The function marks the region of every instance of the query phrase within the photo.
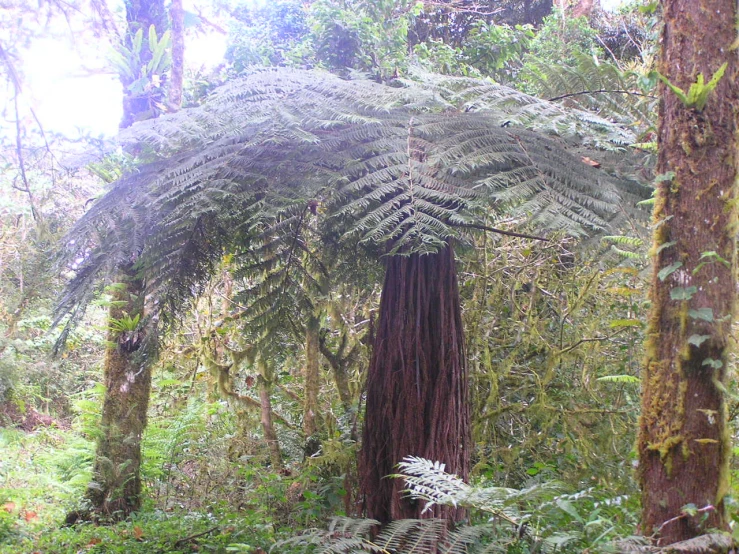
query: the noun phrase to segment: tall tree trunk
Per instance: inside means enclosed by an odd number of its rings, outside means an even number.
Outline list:
[[[86,496],[91,512],[84,510],[71,512],[66,519],[69,524],[81,519],[99,519],[103,516],[113,520],[124,519],[141,506],[141,439],[147,420],[147,411],[151,389],[151,366],[154,360],[154,352],[139,352],[145,333],[154,333],[153,329],[139,329],[134,332],[109,332],[104,367],[105,394],[102,411],[101,434],[98,441],[93,471],[93,479],[88,488]],[[138,30],[143,30],[144,42],[140,52],[140,62],[145,65],[153,56],[148,46],[148,30],[153,24],[160,38],[167,26],[167,13],[164,7],[164,0],[125,0],[127,30],[123,39],[128,48],[132,48],[132,39]],[[138,279],[132,265],[120,268],[118,280],[126,285],[126,290],[114,293],[114,303],[109,312],[109,325],[125,317],[144,319],[145,285]],[[148,96],[132,96],[126,92],[123,99],[123,117],[120,128],[129,127],[134,121],[156,115],[148,112],[152,98]],[[132,82],[131,77],[121,74],[120,79],[125,91]],[[152,336],[148,344],[156,344]]]
[[[463,510],[436,506],[422,515],[423,506],[404,497],[400,491],[406,486],[401,480],[385,478],[396,471],[396,464],[410,455],[443,462],[448,470],[464,479],[468,478],[470,449],[468,379],[454,255],[450,245],[435,255],[394,256],[388,259],[380,307],[379,321],[368,375],[366,408],[360,464],[361,495],[364,500],[367,516],[383,522],[401,518],[440,517],[456,520],[464,516]]]
[[[306,441],[305,450],[306,456],[311,456],[318,451],[319,444],[316,436],[318,411],[318,397],[320,386],[319,357],[319,341],[320,321],[314,316],[310,316],[306,326],[306,336],[304,376],[305,390],[303,424],[303,429]]]
[[[654,273],[651,290],[652,309],[648,325],[647,351],[638,445],[643,509],[641,531],[666,545],[703,534],[710,528],[727,529],[724,501],[728,486],[729,433],[727,428],[724,380],[736,292],[736,244],[737,115],[739,107],[737,52],[733,48],[737,10],[735,0],[662,0],[664,23],[660,72],[674,85],[687,92],[702,73],[707,82],[724,61],[729,63],[725,74],[703,108],[685,105],[673,91],[662,85],[660,106],[658,174],[662,175],[654,211]],[[682,510],[691,503],[698,513]]]
[[[143,328],[132,329],[115,323],[143,318],[143,283],[135,278],[135,272],[130,268],[123,274],[127,277],[124,289],[115,291],[109,317],[112,326],[108,333],[108,345],[104,365],[104,383],[106,389],[102,413],[100,436],[98,442],[92,478],[86,496],[91,506],[93,519],[108,518],[115,520],[125,519],[130,513],[139,509],[141,502],[141,441],[147,418],[147,411],[151,386],[151,361],[141,349],[145,336]]]

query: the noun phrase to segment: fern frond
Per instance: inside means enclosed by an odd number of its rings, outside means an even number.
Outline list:
[[[586,116],[483,80],[431,76],[393,88],[366,80],[345,80],[323,72],[265,68],[217,89],[204,105],[135,125],[120,136],[123,144],[138,144],[143,166],[116,182],[69,233],[61,262],[76,264],[77,274],[59,305],[59,319],[70,313],[74,321],[95,294],[97,281],[110,277],[120,265],[136,262],[154,305],[172,314],[165,329],[199,292],[225,251],[236,252],[241,276],[247,283],[244,301],[254,308],[252,321],[265,329],[294,323],[300,310],[309,308],[311,295],[320,294],[321,256],[312,250],[291,210],[319,198],[325,210],[310,231],[314,237],[335,235],[392,254],[437,252],[450,238],[462,238],[457,227],[473,221],[481,209],[519,215],[546,229],[564,229],[575,235],[609,228],[621,213],[626,183],[580,161],[578,147],[545,134],[558,131],[581,143],[614,145],[611,135],[621,135],[621,128],[590,114]]]
[[[575,68],[564,65],[538,63],[533,65],[527,75],[542,92],[542,96],[552,98],[566,106],[578,108],[618,122],[634,131],[635,135],[641,135],[655,125],[656,104],[657,100],[656,95],[645,94],[637,86],[638,75],[634,72],[622,71],[612,62],[595,58],[589,55],[579,55]]]

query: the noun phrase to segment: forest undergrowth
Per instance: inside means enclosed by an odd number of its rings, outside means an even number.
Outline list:
[[[648,552],[663,528],[640,529],[637,436],[649,302],[652,190],[672,180],[671,174],[653,175],[660,73],[655,72],[661,3],[635,0],[610,13],[574,0],[555,10],[551,1],[439,2],[400,0],[283,0],[228,8],[212,1],[213,21],[228,21],[228,47],[222,66],[190,72],[182,82],[184,32],[226,31],[202,15],[175,13],[180,2],[147,1],[150,13],[126,13],[108,61],[124,85],[127,122],[116,147],[88,136],[75,141],[45,133],[35,114],[15,106],[16,138],[0,137],[0,547],[0,554],[158,553],[325,554],[543,554]],[[422,397],[421,361],[445,379],[444,355],[455,352],[452,386],[424,391],[442,407],[450,389],[466,412],[430,414],[444,437],[453,419],[461,432],[448,440],[468,481],[446,473],[442,463],[413,455],[388,463],[388,434],[401,433],[409,415],[386,402],[402,386]],[[455,330],[438,344],[420,343],[407,366],[405,343],[373,360],[379,337],[391,343],[407,318],[399,306],[417,293],[420,308],[407,336],[420,336],[422,312],[430,329],[444,306]],[[147,419],[142,437],[100,424],[103,407],[113,405],[143,373]],[[403,482],[404,496],[391,500],[410,514],[446,513],[459,520],[400,519],[383,526],[364,518],[371,495],[364,485]],[[736,439],[739,404],[735,353],[711,366],[727,373],[716,386],[725,400],[732,439]],[[443,248],[450,268],[442,294],[421,298],[436,286],[433,262],[416,282],[398,268],[382,287],[384,269],[430,261]],[[726,505],[731,536],[739,538],[738,448],[733,445]],[[702,534],[713,506],[688,503],[662,525],[688,521]],[[120,490],[140,478],[142,493],[91,505],[106,480]],[[19,98],[21,56],[0,39],[9,84]],[[366,410],[381,423],[392,412],[394,422],[361,452]],[[687,310],[696,287],[677,287],[669,296],[700,321],[714,320],[710,309]],[[20,3],[0,16],[7,28],[40,16]],[[141,455],[112,461],[99,446],[141,445]],[[693,274],[731,264],[708,246]],[[379,305],[386,290],[395,290],[393,319],[382,329]],[[111,23],[94,10],[89,17],[97,42]],[[115,414],[122,421],[141,415],[138,397]],[[104,383],[115,355],[120,371],[117,389]],[[20,26],[21,43],[39,40],[45,32]],[[49,1],[48,21],[65,13],[66,2]],[[707,99],[713,90],[702,74],[694,85]],[[656,274],[661,284],[680,268],[679,261]],[[695,334],[687,341],[698,349],[710,336]],[[418,417],[416,434],[422,443],[427,421]],[[372,472],[374,462],[398,473]],[[85,161],[61,165],[84,151]],[[370,370],[379,384],[367,387]],[[716,412],[701,414],[713,425]]]

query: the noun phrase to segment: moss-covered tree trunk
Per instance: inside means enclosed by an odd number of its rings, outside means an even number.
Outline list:
[[[333,353],[321,336],[319,343],[320,351],[329,363],[339,397],[345,412],[351,411],[352,407],[352,397],[349,379],[348,369],[354,358],[354,349],[350,350],[349,354],[344,354],[347,337],[345,333],[342,337],[340,347]]]
[[[654,273],[651,292],[652,309],[648,325],[648,341],[638,445],[643,508],[641,532],[664,545],[698,536],[710,528],[726,529],[723,499],[727,491],[729,440],[726,418],[726,401],[723,387],[736,293],[735,220],[738,91],[737,52],[731,47],[736,37],[736,0],[663,0],[664,20],[660,72],[674,85],[687,92],[701,73],[707,82],[725,61],[729,66],[702,110],[699,105],[688,105],[666,86],[661,87],[658,172],[660,179],[655,209]]]
[[[145,284],[138,278],[132,264],[127,267],[121,267],[118,279],[126,287],[115,292],[109,315],[110,329],[104,364],[104,377],[105,393],[102,410],[101,425],[93,471],[93,477],[86,494],[88,506],[67,516],[67,523],[73,523],[79,519],[120,520],[139,509],[141,502],[141,441],[147,418],[147,412],[151,388],[151,370],[154,354],[140,351],[146,335],[143,326],[145,298]],[[168,24],[163,0],[126,0],[126,27],[123,37],[125,46],[131,50],[135,34],[140,30],[145,38],[139,53],[140,67],[130,67],[131,74],[121,73],[119,77],[124,88],[122,128],[132,125],[135,121],[154,117],[157,113],[152,108],[158,89],[151,94],[132,93],[129,89],[132,83],[141,76],[139,72],[153,56],[148,44],[148,32],[152,25],[160,38]],[[117,322],[130,321],[137,317],[141,324],[135,329],[121,329]],[[148,344],[156,344],[153,337]]]
[[[264,436],[268,444],[270,455],[270,461],[273,469],[277,470],[282,468],[282,457],[278,439],[273,423],[273,414],[271,400],[272,382],[274,378],[273,372],[265,363],[260,361],[258,381],[258,387],[260,399],[260,405],[261,423]]]
[[[120,520],[139,509],[141,502],[141,441],[147,418],[147,411],[151,386],[151,362],[142,348],[145,337],[144,327],[132,325],[143,317],[143,283],[135,277],[133,270],[129,268],[121,273],[127,278],[114,293],[109,315],[111,327],[108,333],[108,343],[104,364],[104,378],[105,392],[100,429],[92,478],[86,496],[90,504],[93,519],[105,519]]]
[[[467,479],[469,467],[469,428],[468,379],[454,253],[449,245],[435,255],[392,256],[388,259],[381,300],[379,319],[367,381],[366,413],[360,462],[361,493],[367,516],[383,522],[402,518],[439,517],[455,520],[463,517],[464,511],[438,506],[422,514],[423,506],[405,497],[402,493],[406,483],[386,476],[397,472],[396,464],[408,456],[417,456],[445,463],[447,471]]]
[[[305,347],[304,388],[303,429],[306,441],[305,448],[305,456],[311,456],[318,451],[319,445],[317,436],[318,398],[320,386],[319,343],[320,321],[314,316],[310,316],[306,324]]]

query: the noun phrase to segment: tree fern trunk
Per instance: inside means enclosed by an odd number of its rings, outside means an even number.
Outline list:
[[[151,386],[151,362],[140,348],[145,337],[142,329],[120,331],[111,329],[108,334],[108,345],[104,365],[104,383],[106,389],[103,406],[100,430],[92,478],[86,496],[91,506],[93,519],[108,518],[115,520],[125,519],[130,513],[139,509],[141,502],[141,441],[147,418],[147,411]],[[127,287],[114,293],[114,303],[110,310],[109,321],[113,322],[136,317],[142,318],[143,283],[135,278],[133,270],[125,273]]]
[[[732,49],[737,11],[735,0],[663,0],[664,18],[663,47],[660,71],[671,83],[687,92],[702,72],[707,82],[725,61],[729,66],[703,109],[686,104],[671,90],[663,85],[660,112],[658,173],[662,175],[654,211],[654,274],[651,291],[652,311],[650,315],[638,446],[643,509],[642,533],[656,537],[662,546],[698,536],[710,528],[727,529],[723,500],[728,488],[728,459],[730,447],[724,384],[736,297],[736,245],[737,111],[739,103],[737,51]],[[682,508],[694,504],[692,513]]]
[[[380,314],[368,376],[366,408],[360,464],[361,494],[368,517],[384,522],[400,518],[441,517],[456,520],[463,516],[462,510],[436,507],[422,514],[423,505],[404,498],[401,492],[405,485],[402,480],[385,478],[396,471],[396,464],[409,454],[445,463],[447,471],[467,479],[469,466],[469,432],[468,377],[453,248],[447,246],[435,255],[392,256],[388,259],[380,307]]]

